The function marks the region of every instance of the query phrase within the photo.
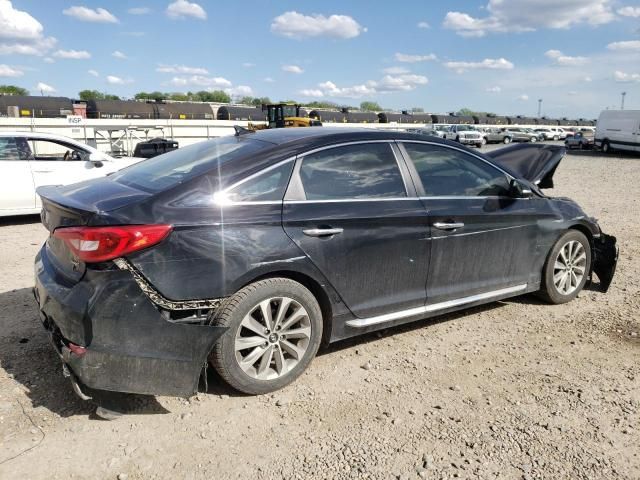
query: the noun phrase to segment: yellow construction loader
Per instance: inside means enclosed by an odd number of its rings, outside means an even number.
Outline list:
[[[266,114],[268,123],[258,125],[249,123],[248,130],[258,130],[276,128],[289,128],[302,127],[323,126],[319,120],[300,116],[300,105],[296,104],[278,103],[280,104],[263,104],[262,109]]]

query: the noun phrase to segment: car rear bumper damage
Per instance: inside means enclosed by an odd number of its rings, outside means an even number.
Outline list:
[[[599,287],[602,292],[607,292],[612,282],[616,269],[619,252],[616,237],[602,233],[599,238],[594,238],[594,254],[593,269],[599,280]]]
[[[58,278],[44,247],[36,258],[34,295],[38,304],[42,322],[63,364],[66,374],[71,377],[75,392],[84,398],[82,386],[98,390],[157,395],[190,396],[197,392],[200,375],[215,341],[227,330],[199,323],[178,323],[162,313],[141,290],[129,272],[120,270],[88,271],[82,281],[72,285],[65,284],[64,279]]]

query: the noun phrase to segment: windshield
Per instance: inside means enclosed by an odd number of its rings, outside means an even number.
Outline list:
[[[467,125],[461,125],[459,126],[458,126],[457,130],[460,131],[476,130],[475,127]]]
[[[141,162],[119,171],[110,177],[114,180],[122,184],[153,193],[167,189],[208,171],[222,164],[272,146],[271,144],[246,138],[246,136],[228,136],[194,144]]]

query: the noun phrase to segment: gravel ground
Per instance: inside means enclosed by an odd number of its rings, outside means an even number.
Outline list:
[[[640,338],[640,159],[577,152],[566,157],[556,175],[557,188],[549,193],[572,197],[598,219],[606,232],[617,236],[621,252],[617,275],[608,294],[587,289],[571,304],[550,306],[526,296],[344,342],[322,352],[299,381],[274,395],[251,397],[236,394],[211,376],[208,391],[190,399],[135,397],[125,399],[131,414],[110,422],[96,419],[93,406],[75,397],[40,325],[31,291],[33,257],[47,235],[36,217],[0,220],[0,478],[284,478],[402,478],[640,479]]]

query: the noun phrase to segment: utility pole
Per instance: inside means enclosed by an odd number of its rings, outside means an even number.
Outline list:
[[[538,99],[538,110],[537,117],[540,118],[541,116],[541,108],[543,99],[539,98],[541,99]]]
[[[622,92],[621,95],[621,110],[624,110],[624,104],[625,100],[626,92]]]

